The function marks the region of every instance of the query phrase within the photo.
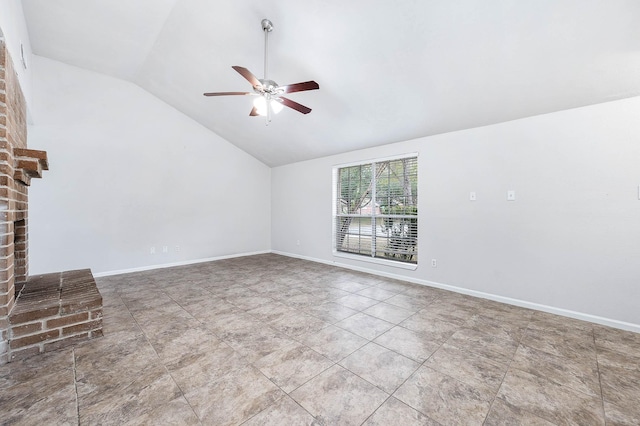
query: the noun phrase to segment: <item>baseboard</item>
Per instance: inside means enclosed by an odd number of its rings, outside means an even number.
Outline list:
[[[333,261],[329,261],[296,254],[272,250],[272,253],[289,257],[296,258],[339,267],[343,268],[385,277],[414,283],[442,289],[458,293],[486,299],[521,307],[586,321],[633,332],[640,333],[640,325],[593,315],[555,307],[492,294],[436,282],[389,273],[351,265]]]
[[[151,265],[127,269],[110,271],[96,273],[92,274],[97,278],[145,271],[195,264],[240,257],[271,253],[270,249],[264,251],[248,252],[214,257],[189,260],[171,263]]]

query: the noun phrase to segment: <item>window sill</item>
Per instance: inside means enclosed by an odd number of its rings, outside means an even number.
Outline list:
[[[410,270],[416,270],[419,264],[414,264],[390,260],[370,257],[369,256],[357,255],[338,251],[334,249],[333,252],[333,256],[347,259],[371,263],[403,269]]]

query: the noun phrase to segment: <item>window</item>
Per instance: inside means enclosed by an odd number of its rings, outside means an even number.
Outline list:
[[[383,259],[417,265],[418,252],[417,247],[418,226],[417,195],[417,156],[380,160],[359,164],[334,168],[335,186],[334,222],[335,226],[334,248],[336,253],[344,253],[365,256],[371,259]]]

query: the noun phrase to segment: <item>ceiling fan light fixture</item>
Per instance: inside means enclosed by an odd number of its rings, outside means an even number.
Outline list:
[[[283,105],[279,102],[275,100],[271,100],[270,104],[272,109],[275,114],[278,114],[283,109]]]
[[[254,99],[253,104],[256,110],[256,113],[261,116],[267,116],[267,104],[269,104],[273,113],[278,114],[283,109],[283,105],[279,102],[275,100],[271,99],[268,102],[266,97],[262,96],[259,96]]]

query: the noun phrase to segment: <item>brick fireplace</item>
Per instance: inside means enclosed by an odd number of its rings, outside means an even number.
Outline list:
[[[30,277],[28,259],[28,188],[33,178],[41,178],[43,170],[48,170],[47,152],[27,149],[26,102],[13,63],[0,33],[0,365],[15,359],[54,349],[86,339],[102,335],[102,300],[90,270],[69,271]]]

